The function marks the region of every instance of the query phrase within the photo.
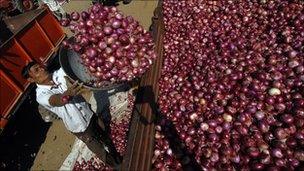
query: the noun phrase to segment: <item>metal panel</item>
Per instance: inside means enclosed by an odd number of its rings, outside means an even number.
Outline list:
[[[20,44],[30,56],[31,57],[38,61],[44,61],[50,54],[51,51],[52,53],[53,46],[46,36],[44,32],[42,32],[38,25],[33,21],[20,33],[18,34],[16,39],[17,39]]]
[[[6,118],[9,113],[10,110],[16,102],[16,101],[21,94],[21,90],[12,83],[6,75],[0,69],[0,97],[1,95],[0,102],[0,112],[1,118]]]
[[[62,38],[66,36],[65,35],[62,29],[58,23],[58,22],[54,17],[54,16],[49,13],[44,12],[42,15],[37,18],[37,21],[48,37],[51,41],[54,46],[58,45],[60,43]]]
[[[7,43],[5,47],[3,47],[0,51],[0,70],[4,72],[8,76],[11,81],[11,84],[13,84],[19,87],[20,89],[25,90],[29,83],[28,83],[26,79],[22,78],[21,73],[22,68],[31,60],[21,47],[19,46],[17,42],[12,39],[13,40],[8,43]]]

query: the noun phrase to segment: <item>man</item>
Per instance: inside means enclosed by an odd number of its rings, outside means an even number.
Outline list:
[[[101,140],[101,135],[98,135],[96,130],[96,117],[90,109],[89,106],[81,95],[79,95],[83,92],[82,84],[78,84],[78,81],[74,82],[71,86],[66,86],[69,84],[69,80],[64,72],[62,68],[56,71],[51,74],[47,72],[45,68],[41,65],[35,62],[31,62],[23,68],[22,72],[22,76],[32,83],[36,83],[37,87],[36,92],[36,99],[38,103],[44,107],[57,115],[61,118],[66,128],[86,144],[91,151],[95,153],[97,157],[114,168],[118,168],[119,159],[116,159],[117,153],[113,147],[114,146],[105,147],[105,144]],[[104,148],[108,148],[109,153],[105,153]],[[99,132],[100,132],[101,128],[98,128]],[[108,140],[106,140],[107,145],[108,144]]]

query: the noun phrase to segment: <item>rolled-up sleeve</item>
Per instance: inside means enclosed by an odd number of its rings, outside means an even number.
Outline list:
[[[58,75],[63,76],[67,76],[63,69],[61,68],[57,71],[58,73]]]

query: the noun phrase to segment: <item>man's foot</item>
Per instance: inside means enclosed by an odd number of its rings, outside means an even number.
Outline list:
[[[113,168],[118,170],[122,162],[122,159],[118,158],[120,157],[115,157],[109,153],[107,153],[106,158],[106,163],[112,167]]]

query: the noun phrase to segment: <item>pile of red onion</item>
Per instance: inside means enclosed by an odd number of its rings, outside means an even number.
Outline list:
[[[102,161],[97,158],[91,158],[90,160],[86,161],[84,160],[80,162],[77,161],[74,166],[73,171],[81,171],[85,170],[96,171],[112,171],[113,169],[108,167],[108,166],[105,165]]]
[[[170,147],[169,142],[164,135],[162,128],[163,125],[164,129],[166,128],[164,123],[162,126],[159,124],[157,124],[155,128],[156,130],[155,137],[155,144],[154,155],[152,159],[152,163],[154,164],[154,170],[172,170],[177,171],[182,170],[182,166],[180,162],[173,153],[173,151]],[[165,121],[162,122],[165,123]]]
[[[110,124],[111,131],[110,135],[114,145],[115,146],[118,153],[123,157],[127,146],[127,135],[129,130],[132,113],[135,101],[135,97],[130,93],[129,93],[127,98],[128,102],[128,107],[127,105],[128,110],[125,110],[121,117],[119,117],[123,119],[119,120],[112,120]]]
[[[161,112],[168,120],[172,121],[180,139],[185,145],[189,153],[193,154],[197,163],[205,170],[290,170],[303,169],[304,165],[304,2],[299,0],[288,1],[284,0],[277,1],[271,0],[241,0],[236,3],[231,0],[222,1],[180,0],[164,0],[163,7],[165,31],[164,36],[164,65],[162,69],[162,76],[159,81],[160,93],[158,100]],[[156,152],[162,160],[154,164],[155,169],[160,162],[164,163],[158,170],[169,169],[165,163],[167,156],[160,156],[166,151],[165,147],[157,146]],[[156,139],[156,144],[165,143],[164,139]],[[176,166],[179,162],[170,162]]]
[[[148,69],[156,55],[154,51],[154,44],[151,36],[133,17],[129,16],[125,17],[116,7],[106,7],[99,4],[95,4],[87,11],[89,12],[84,11],[79,14],[78,12],[73,12],[69,15],[70,17],[61,20],[61,25],[70,29],[74,34],[74,38],[71,42],[67,40],[63,41],[63,46],[67,48],[72,49],[80,54],[83,63],[97,80],[92,83],[94,87],[102,87],[102,81],[109,81],[113,83],[127,81],[131,80],[142,75]]]

